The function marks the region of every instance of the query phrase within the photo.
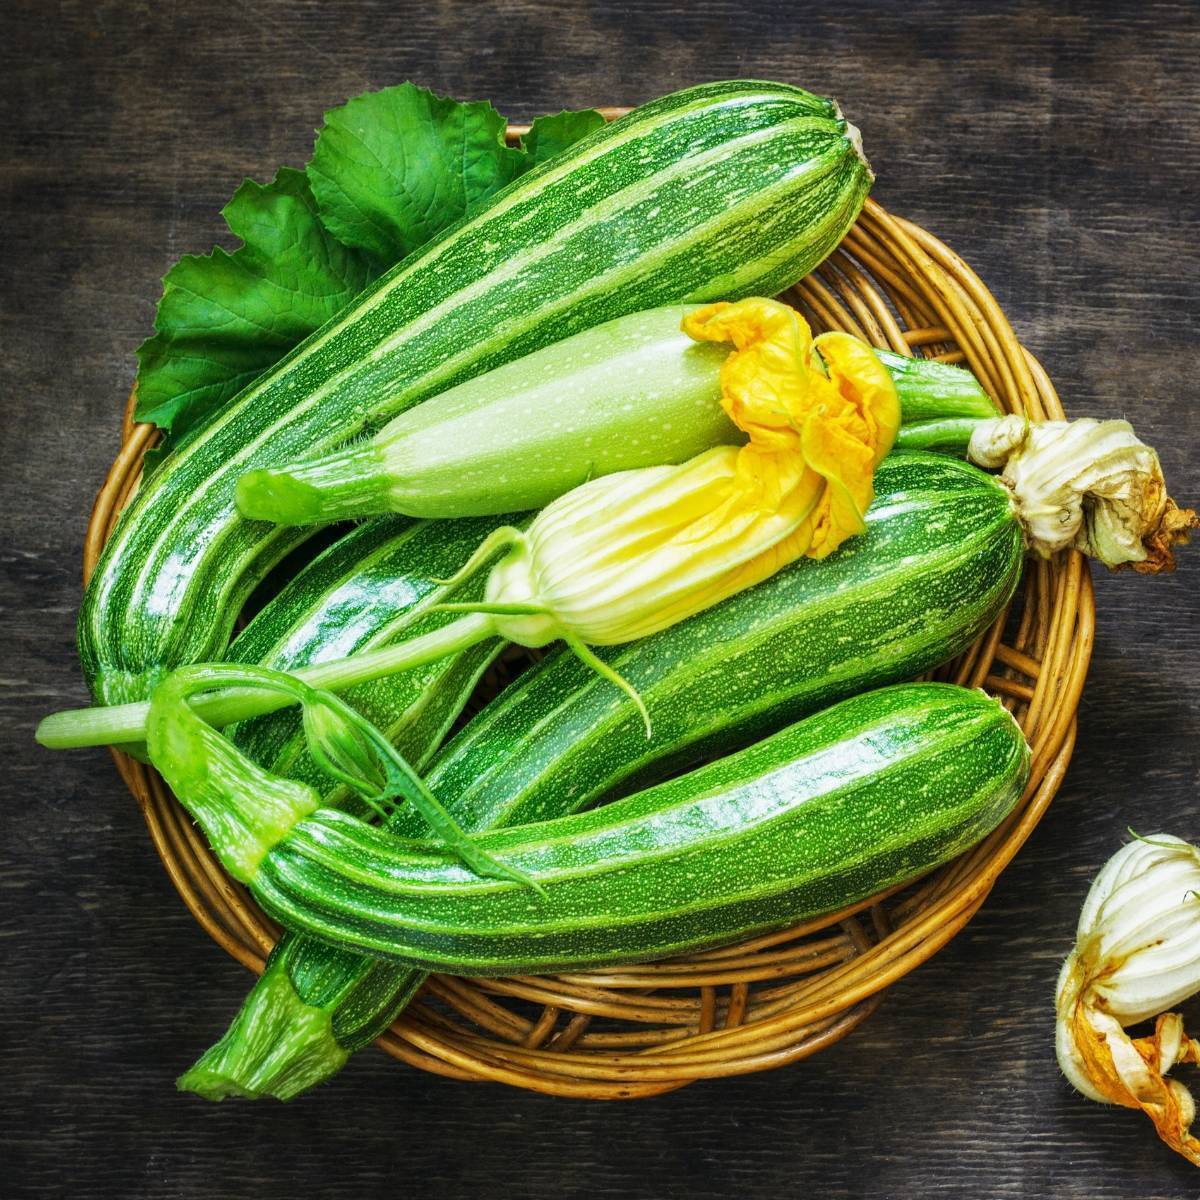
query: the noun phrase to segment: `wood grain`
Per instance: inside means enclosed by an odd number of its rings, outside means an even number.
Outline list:
[[[1051,989],[1089,878],[1130,827],[1199,838],[1197,554],[1172,578],[1099,577],[1099,634],[1074,767],[1049,814],[964,935],[891,992],[877,1015],[848,1041],[798,1067],[627,1105],[578,1104],[434,1079],[365,1053],[326,1089],[288,1107],[211,1107],[174,1093],[171,1080],[228,1020],[249,979],[201,935],[172,894],[133,807],[102,752],[51,757],[31,744],[32,725],[45,710],[84,699],[72,645],[84,513],[118,442],[118,411],[167,266],[222,239],[218,210],[244,174],[267,178],[280,162],[302,163],[323,110],[361,90],[411,77],[452,95],[489,97],[514,117],[601,101],[631,103],[694,81],[738,74],[790,80],[839,97],[863,131],[882,202],[942,236],[982,273],[1076,415],[1126,415],[1159,449],[1179,497],[1197,499],[1200,428],[1192,412],[1200,305],[1200,143],[1200,24],[1194,4],[866,3],[853,10],[774,3],[494,3],[486,6],[203,0],[172,3],[9,1],[0,8],[0,188],[5,246],[0,256],[0,622],[5,642],[0,694],[7,819],[0,857],[3,1014],[0,1058],[8,1104],[0,1135],[6,1194],[138,1197],[389,1195],[542,1197],[935,1196],[1175,1197],[1196,1194],[1200,1177],[1160,1147],[1143,1118],[1081,1102],[1058,1076],[1051,1049]]]

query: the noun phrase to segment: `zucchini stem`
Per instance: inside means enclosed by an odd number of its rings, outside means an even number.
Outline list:
[[[238,664],[203,664],[180,668],[159,685],[152,698],[147,739],[151,759],[182,803],[202,827],[222,862],[240,882],[251,883],[264,854],[298,822],[318,808],[320,797],[312,787],[266,772],[193,711],[192,698],[223,684],[249,685],[279,694],[304,707],[304,733],[314,758],[340,782],[353,787],[384,820],[397,802],[409,802],[447,849],[475,874],[538,887],[525,873],[501,863],[470,840],[403,756],[372,723],[331,692],[315,689],[291,675],[268,668]]]
[[[493,623],[487,614],[470,614],[420,637],[398,644],[295,670],[293,677],[314,688],[335,691],[425,664],[470,647],[496,634]],[[115,706],[102,706],[62,711],[44,718],[35,733],[38,742],[50,749],[65,749],[99,745],[118,745],[142,742],[145,736],[149,702],[139,702]],[[295,698],[256,687],[236,687],[198,696],[191,702],[194,711],[208,723],[218,727],[281,709],[295,703]]]
[[[373,438],[322,457],[278,467],[261,468],[248,472],[238,479],[235,504],[243,517],[290,526],[323,523],[372,515],[390,510],[389,495],[392,483],[387,464]]]
[[[331,1009],[307,1004],[301,999],[288,974],[285,960],[279,950],[271,954],[262,976],[225,1035],[176,1081],[178,1088],[214,1101],[234,1097],[257,1099],[265,1096],[287,1101],[339,1072],[351,1053],[336,1040]]]
[[[288,678],[311,689],[333,692],[407,669],[417,667],[468,648],[497,634],[493,616],[546,615],[541,606],[518,604],[442,604],[433,610],[464,613],[457,620],[413,640],[294,670]],[[145,738],[150,702],[139,702],[116,706],[104,706],[60,711],[43,719],[35,734],[37,741],[48,749],[68,749],[99,745],[123,745],[141,743]],[[217,728],[299,703],[301,691],[256,685],[232,686],[194,696],[189,702],[194,712],[207,723]],[[563,639],[583,662],[632,698],[643,720],[647,738],[653,737],[650,717],[643,700],[631,684],[595,654],[581,639],[567,636]]]
[[[985,418],[960,417],[927,420],[900,426],[893,450],[939,452],[965,457],[972,434]]]

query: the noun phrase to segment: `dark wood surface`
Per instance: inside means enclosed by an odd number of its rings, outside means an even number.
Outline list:
[[[118,445],[118,416],[167,266],[221,238],[218,210],[244,174],[266,179],[280,162],[302,164],[323,110],[358,92],[411,77],[457,97],[488,96],[513,117],[593,103],[632,103],[699,80],[740,75],[789,80],[838,97],[863,131],[882,203],[939,233],[982,273],[1076,415],[1126,415],[1159,449],[1178,498],[1196,500],[1200,180],[1200,25],[1195,4],[880,3],[828,5],[691,0],[687,3],[448,3],[186,0],[174,2],[3,0],[0,18],[3,327],[0,336],[0,600],[4,834],[0,844],[1,1189],[10,1195],[109,1197],[484,1196],[1174,1197],[1197,1194],[1200,1174],[1161,1147],[1144,1117],[1083,1102],[1059,1077],[1052,1051],[1052,989],[1089,878],[1130,827],[1198,838],[1199,546],[1172,578],[1099,577],[1099,633],[1075,761],[1061,795],[970,928],[934,960],[894,988],[872,1020],[848,1041],[791,1070],[705,1084],[636,1105],[577,1103],[431,1078],[367,1051],[328,1087],[290,1106],[210,1106],[175,1093],[172,1079],[225,1024],[250,980],[197,929],[174,894],[105,753],[41,753],[30,737],[38,715],[85,698],[72,647],[82,536],[88,504]]]

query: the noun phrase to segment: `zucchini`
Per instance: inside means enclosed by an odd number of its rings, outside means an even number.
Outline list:
[[[592,477],[629,469],[682,462],[718,444],[740,444],[746,440],[721,407],[720,374],[729,346],[695,341],[681,331],[681,320],[695,307],[674,305],[620,317],[466,381],[393,419],[373,437],[318,458],[258,468],[239,478],[236,503],[243,517],[297,525],[393,512],[443,518],[540,508]],[[939,447],[953,441],[946,432],[953,428],[963,449],[977,420],[996,416],[996,408],[970,373],[945,364],[879,352],[897,386],[903,418],[926,445],[936,424]]]
[[[107,545],[86,592],[78,626],[81,663],[94,696],[106,705],[143,698],[171,667],[221,657],[241,604],[269,567],[308,534],[239,519],[234,502],[237,476],[255,467],[330,450],[449,386],[624,313],[664,304],[776,292],[806,273],[834,248],[860,209],[871,179],[856,136],[832,102],[782,84],[726,82],[703,85],[653,101],[584,139],[509,185],[476,212],[397,265],[211,419],[143,485]]]
[[[908,684],[853,697],[726,758],[597,810],[478,836],[477,847],[541,887],[540,895],[519,884],[480,879],[435,842],[409,841],[336,810],[321,809],[304,818],[270,848],[247,883],[263,908],[287,927],[427,969],[479,975],[525,974],[657,959],[725,943],[833,910],[924,873],[977,842],[1012,809],[1028,777],[1029,749],[1014,719],[999,702],[983,693],[944,684]]]
[[[495,527],[493,519],[437,523],[390,516],[363,524],[345,535],[300,571],[247,625],[230,646],[226,660],[288,670],[401,641],[450,622],[450,615],[424,611],[446,595],[434,580],[453,574],[467,561],[479,541]],[[423,768],[470,696],[479,677],[499,652],[502,643],[493,639],[411,671],[400,672],[348,688],[342,698],[382,730],[409,761]],[[269,771],[310,784],[325,796],[350,801],[342,789],[330,789],[329,778],[308,755],[297,712],[287,709],[239,722],[226,731],[237,747]],[[456,594],[465,599],[480,593],[479,581],[463,585]]]
[[[746,440],[720,407],[719,372],[729,347],[697,343],[680,331],[680,321],[692,306],[675,305],[624,316],[582,332],[460,384],[393,419],[373,437],[321,458],[260,468],[239,478],[236,503],[243,517],[292,525],[392,512],[443,518],[540,508],[590,478],[626,469],[681,462],[715,445]]]
[[[429,576],[453,575],[495,523],[491,521],[431,522],[391,516],[364,523],[344,536],[299,572],[245,627],[228,649],[227,660],[286,670],[419,634],[449,616],[420,613],[443,594]],[[350,1031],[358,1014],[390,1013],[409,999],[424,977],[410,972],[411,984],[396,980],[396,966],[320,947],[320,955],[304,955],[305,940],[283,936],[254,995],[260,1004],[270,996],[272,1021],[255,1023],[253,1049],[239,1041],[239,1056],[219,1076],[228,1090],[251,1092],[248,1074],[269,1060],[273,1095],[287,1094],[288,1079],[298,1092],[337,1071],[352,1050],[328,1041],[329,1017],[322,1013],[314,1023],[314,1001],[338,1002],[338,1030]],[[414,671],[402,672],[347,689],[342,697],[383,730],[402,753],[418,768],[428,761],[501,646],[496,642],[478,645]],[[225,730],[236,746],[264,768],[320,789],[326,802],[359,810],[347,788],[334,786],[313,760],[305,744],[298,712],[289,709],[246,720]],[[478,591],[478,583],[460,588],[462,597]],[[209,1065],[197,1075],[214,1076]],[[280,1053],[280,1037],[290,1052]],[[306,1073],[319,1063],[316,1076]]]
[[[1022,538],[1004,487],[974,467],[939,455],[891,455],[878,467],[867,531],[821,563],[802,559],[763,584],[640,642],[596,651],[636,685],[654,714],[655,738],[648,743],[635,705],[564,650],[554,651],[493,699],[434,757],[426,779],[464,829],[480,830],[559,817],[656,781],[675,769],[739,746],[855,692],[917,675],[960,653],[998,616],[1014,591],[1022,561]],[[285,935],[227,1034],[181,1079],[180,1086],[210,1097],[271,1095],[287,1099],[337,1072],[347,1056],[380,1035],[419,988],[424,975],[400,963],[358,956],[313,938]],[[387,825],[398,836],[421,838],[427,831],[407,809],[399,809]]]

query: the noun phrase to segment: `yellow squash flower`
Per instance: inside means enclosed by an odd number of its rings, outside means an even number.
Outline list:
[[[702,307],[683,319],[683,330],[697,340],[733,343],[721,370],[722,406],[748,438],[746,445],[714,447],[682,464],[624,471],[589,481],[549,504],[526,531],[500,530],[480,552],[489,557],[502,544],[511,548],[490,574],[483,609],[493,615],[496,634],[524,645],[539,646],[562,637],[574,646],[618,644],[649,635],[763,580],[803,555],[821,559],[864,528],[864,515],[873,497],[873,471],[892,445],[900,423],[900,406],[891,377],[868,345],[846,334],[828,333],[814,339],[806,322],[794,309],[773,300],[756,298]]]

